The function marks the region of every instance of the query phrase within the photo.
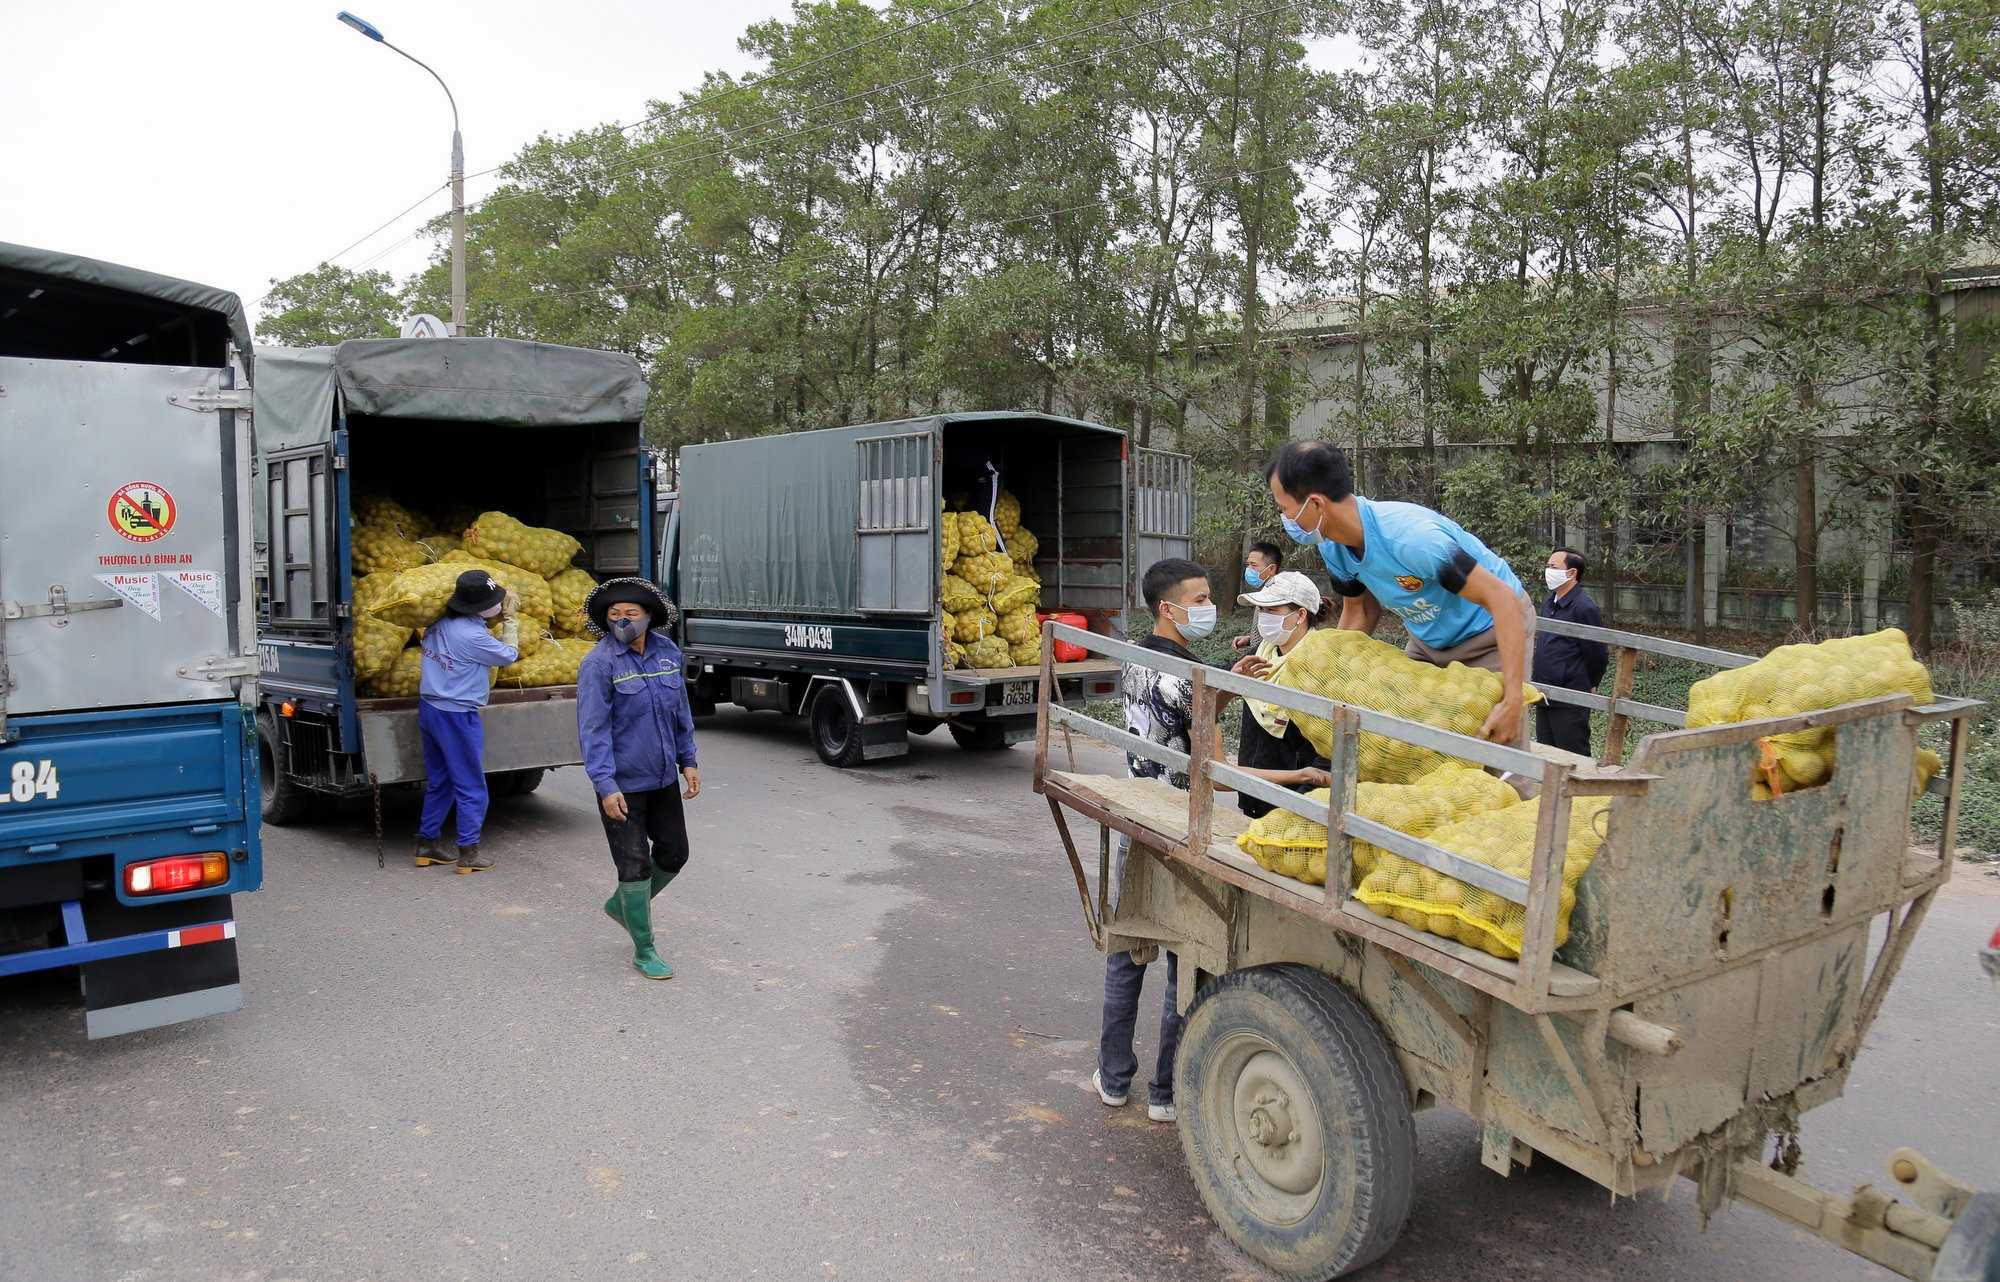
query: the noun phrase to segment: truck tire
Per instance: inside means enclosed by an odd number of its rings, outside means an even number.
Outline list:
[[[504,797],[515,797],[528,795],[538,788],[546,772],[542,767],[497,773],[488,776],[489,795]]]
[[[1340,1277],[1374,1262],[1389,1250],[1404,1228],[1412,1198],[1415,1130],[1405,1078],[1375,1019],[1345,987],[1310,967],[1286,964],[1236,971],[1213,983],[1190,1013],[1175,1064],[1180,1133],[1187,1165],[1208,1212],[1236,1244],[1283,1278],[1311,1282]]]
[[[1006,741],[1004,727],[991,721],[970,724],[950,723],[950,734],[961,749],[977,752],[992,752],[1006,750],[1009,746]]]
[[[823,763],[838,768],[852,768],[862,763],[864,746],[861,729],[843,690],[836,685],[824,686],[811,705],[810,718],[811,735],[816,752]]]
[[[263,823],[281,827],[294,825],[309,819],[313,806],[314,796],[288,775],[283,746],[269,717],[261,716],[257,718],[260,812]]]

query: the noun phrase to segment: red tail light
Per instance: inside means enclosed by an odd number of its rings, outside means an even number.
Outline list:
[[[228,857],[220,851],[132,863],[125,868],[124,881],[126,893],[135,896],[173,894],[222,884],[229,879]]]
[[[977,700],[976,693],[969,691],[953,691],[949,697],[949,702],[953,705],[973,705]]]
[[[1995,950],[2000,950],[2000,927],[1996,927],[1988,947]]]

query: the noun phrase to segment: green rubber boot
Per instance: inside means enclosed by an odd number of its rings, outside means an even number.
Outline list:
[[[656,898],[678,874],[674,873],[663,873],[655,863],[650,880],[650,898]],[[615,891],[603,904],[603,910],[608,917],[622,928],[624,924],[618,908],[618,896]]]
[[[662,980],[672,978],[672,967],[661,958],[655,950],[651,920],[649,884],[640,882],[621,883],[613,899],[619,910],[619,919],[634,944],[633,966],[643,975],[650,979]]]

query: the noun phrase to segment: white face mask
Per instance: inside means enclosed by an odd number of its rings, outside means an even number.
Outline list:
[[[1187,618],[1178,625],[1178,630],[1187,640],[1198,640],[1207,636],[1213,631],[1217,618],[1217,607],[1212,603],[1187,607],[1169,603],[1169,610],[1180,610]]]
[[[1295,629],[1288,623],[1289,615],[1258,612],[1255,622],[1258,634],[1262,640],[1282,644]]]
[[[1545,582],[1551,591],[1560,590],[1569,580],[1569,570],[1546,567],[1544,573]]]

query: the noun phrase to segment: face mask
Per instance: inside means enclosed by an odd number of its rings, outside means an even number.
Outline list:
[[[1256,626],[1259,636],[1265,641],[1282,643],[1294,630],[1288,623],[1288,616],[1259,612],[1256,618]]]
[[[478,617],[482,619],[491,619],[499,616],[502,612],[504,605],[504,601],[480,613]]]
[[[1545,582],[1551,591],[1559,590],[1568,582],[1569,571],[1552,567],[1546,567],[1544,573]]]
[[[1265,581],[1261,573],[1255,566],[1247,566],[1244,571],[1243,580],[1246,585],[1253,589],[1261,587]]]
[[[610,620],[608,630],[615,639],[624,644],[629,645],[639,639],[646,631],[647,620],[643,618]]]
[[[1209,635],[1215,627],[1217,616],[1217,608],[1213,603],[1189,607],[1176,606],[1169,602],[1170,609],[1182,610],[1187,620],[1179,625],[1178,630],[1185,639],[1198,640]]]
[[[1317,529],[1310,531],[1305,530],[1296,519],[1281,512],[1281,525],[1285,532],[1294,542],[1303,546],[1313,546],[1322,541]],[[1302,505],[1301,513],[1305,510]]]

